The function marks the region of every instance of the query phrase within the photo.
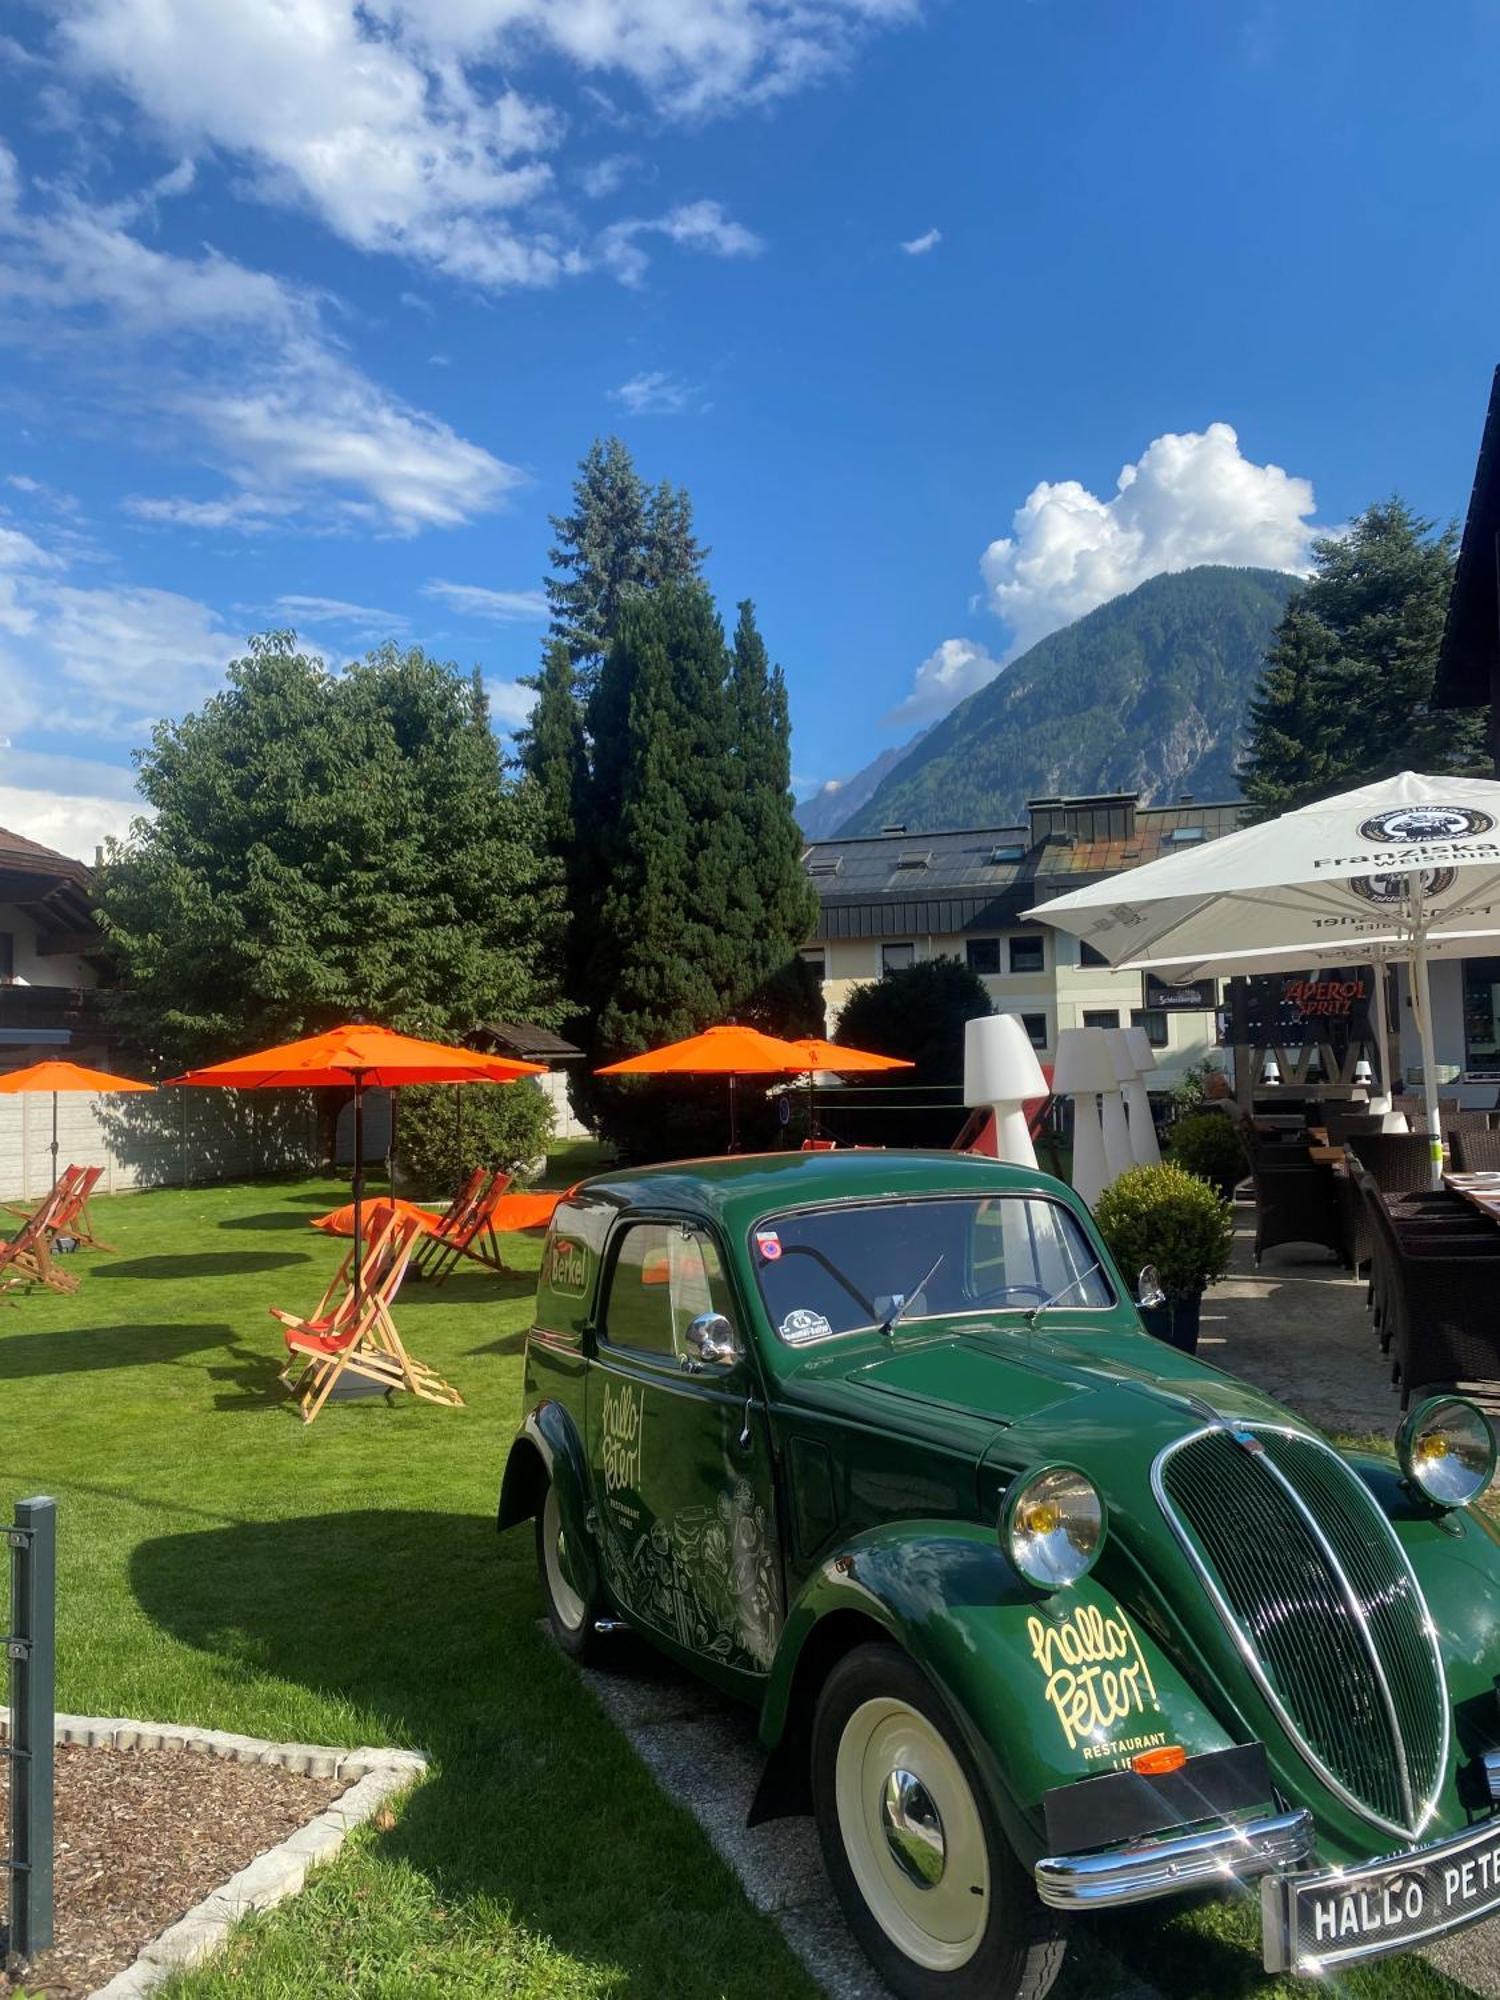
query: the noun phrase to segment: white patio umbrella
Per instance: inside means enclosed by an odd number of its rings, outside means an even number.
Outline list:
[[[1436,1182],[1442,1158],[1428,968],[1431,958],[1462,955],[1500,936],[1500,782],[1424,776],[1407,771],[1057,898],[1025,914],[1086,939],[1119,969],[1167,970],[1212,967],[1222,972],[1286,969],[1320,962],[1401,961],[1409,965],[1421,1045],[1424,1091]]]

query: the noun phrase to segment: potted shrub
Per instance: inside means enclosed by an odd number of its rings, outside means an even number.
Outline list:
[[[1226,1197],[1232,1196],[1235,1188],[1250,1170],[1242,1141],[1230,1117],[1221,1112],[1199,1111],[1179,1119],[1170,1129],[1168,1141],[1169,1158],[1186,1171],[1208,1182]]]
[[[1196,1352],[1203,1293],[1209,1284],[1226,1274],[1234,1235],[1231,1204],[1207,1182],[1172,1162],[1158,1166],[1137,1167],[1121,1175],[1101,1194],[1096,1211],[1097,1224],[1116,1264],[1131,1282],[1144,1266],[1154,1266],[1166,1297],[1162,1304],[1138,1308],[1147,1331],[1188,1353]]]

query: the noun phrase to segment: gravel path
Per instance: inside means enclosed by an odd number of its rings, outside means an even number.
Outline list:
[[[33,1961],[19,1985],[0,1972],[0,1997],[21,1991],[44,1992],[48,2000],[82,2000],[133,1961],[143,1946],[260,1853],[285,1839],[347,1789],[348,1779],[312,1778],[274,1767],[166,1750],[124,1750],[65,1745],[56,1751],[55,1945]],[[8,1807],[8,1764],[0,1757],[0,1829]],[[0,1922],[0,1965],[4,1958],[4,1926]]]

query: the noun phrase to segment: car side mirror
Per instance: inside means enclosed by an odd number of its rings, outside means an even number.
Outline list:
[[[1136,1303],[1142,1308],[1153,1308],[1165,1304],[1167,1295],[1156,1267],[1150,1263],[1141,1268],[1136,1283]]]
[[[724,1314],[707,1312],[694,1317],[685,1330],[684,1341],[690,1357],[705,1366],[724,1368],[740,1360],[740,1348],[733,1324]]]

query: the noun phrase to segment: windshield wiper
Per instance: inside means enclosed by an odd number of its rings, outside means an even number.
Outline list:
[[[1040,1315],[1061,1301],[1072,1291],[1101,1269],[1100,1261],[1095,1260],[1087,1269],[1073,1277],[1067,1284],[1054,1294],[1027,1310],[1026,1316],[1029,1329],[1034,1329]]]
[[[945,1252],[940,1254],[922,1278],[909,1293],[898,1292],[892,1295],[892,1308],[880,1325],[880,1333],[890,1335],[903,1317],[912,1301],[920,1296],[944,1260]]]

